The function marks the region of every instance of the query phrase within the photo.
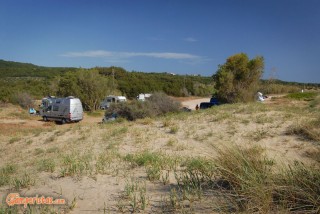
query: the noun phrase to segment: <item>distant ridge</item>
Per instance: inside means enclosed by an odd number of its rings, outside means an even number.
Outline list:
[[[17,68],[22,67],[26,68],[24,67],[30,67],[28,68],[34,67],[32,68],[36,67],[40,67],[30,63],[26,63],[11,61],[6,61],[2,59],[0,59],[0,68],[8,68],[15,67]]]
[[[77,68],[67,67],[50,67],[40,66],[29,63],[16,62],[12,61],[7,61],[0,59],[0,78],[15,77],[35,77],[52,78],[58,75],[60,75],[66,72],[71,70],[75,70]]]

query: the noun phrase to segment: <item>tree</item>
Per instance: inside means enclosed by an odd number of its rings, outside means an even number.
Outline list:
[[[59,79],[58,86],[59,88],[57,92],[59,96],[75,96],[79,98],[82,102],[85,110],[92,111],[98,109],[101,101],[104,98],[112,91],[112,81],[108,78],[99,74],[99,72],[95,69],[80,69],[75,72],[69,72],[64,76]]]
[[[219,66],[217,73],[214,76],[217,92],[217,96],[221,101],[229,103],[244,102],[252,101],[256,92],[259,82],[263,72],[264,66],[264,58],[260,56],[255,57],[255,58],[250,60],[245,53],[240,53],[232,56],[227,59],[225,64]]]

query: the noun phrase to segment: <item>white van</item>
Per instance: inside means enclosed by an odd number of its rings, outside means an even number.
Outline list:
[[[125,96],[116,96],[110,95],[106,97],[100,104],[100,109],[104,109],[102,110],[109,108],[111,103],[124,102],[128,101],[127,100]]]
[[[63,124],[67,122],[78,122],[82,120],[83,118],[83,109],[82,104],[79,98],[74,98],[76,97],[71,96],[64,98],[57,98],[53,97],[49,97],[43,98],[40,107],[40,114],[42,117],[44,121],[58,121],[62,123]]]

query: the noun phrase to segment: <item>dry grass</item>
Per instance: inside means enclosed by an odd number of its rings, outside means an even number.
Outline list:
[[[122,212],[169,212],[184,213],[215,212],[219,213],[240,212],[248,213],[289,212],[316,212],[319,206],[316,198],[319,178],[317,171],[319,164],[319,122],[316,101],[299,101],[286,98],[280,98],[264,103],[255,103],[218,106],[210,109],[168,115],[156,118],[146,118],[132,122],[122,120],[101,125],[101,112],[87,116],[81,123],[58,126],[53,123],[44,123],[36,117],[27,117],[13,113],[20,109],[9,105],[0,110],[0,149],[2,160],[0,164],[0,197],[5,198],[6,194],[14,188],[28,191],[29,195],[43,194],[50,195],[55,191],[67,199],[70,213],[78,213],[84,210],[115,213]],[[21,212],[21,207],[10,208],[13,214]],[[0,207],[0,213],[9,212],[3,203]],[[312,183],[299,179],[303,173]],[[284,160],[287,166],[280,166]],[[281,186],[289,187],[284,190]],[[54,208],[51,212],[58,211]]]

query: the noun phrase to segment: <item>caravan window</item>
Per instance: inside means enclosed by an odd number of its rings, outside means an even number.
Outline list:
[[[53,111],[59,111],[59,106],[55,105],[53,107]]]

